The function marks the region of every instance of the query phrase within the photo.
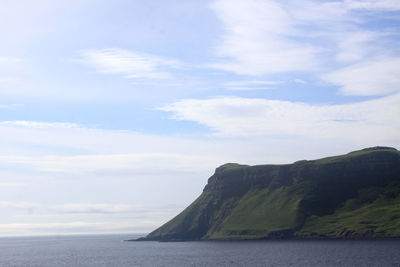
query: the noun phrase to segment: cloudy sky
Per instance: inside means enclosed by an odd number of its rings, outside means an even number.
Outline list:
[[[281,1],[265,0],[226,0],[204,1],[190,0],[152,1],[37,0],[0,1],[0,236],[87,233],[146,233],[170,219],[197,197],[217,166],[227,162],[237,162],[245,164],[288,163],[302,159],[313,159],[377,145],[400,147],[400,0],[334,0],[330,1],[298,0]]]

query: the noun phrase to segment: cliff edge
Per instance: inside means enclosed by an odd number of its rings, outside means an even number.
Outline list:
[[[373,147],[338,156],[314,160],[305,160],[283,165],[264,165],[250,166],[231,163],[220,166],[210,178],[201,195],[188,207],[173,219],[140,240],[174,241],[197,240],[220,240],[290,238],[381,238],[400,237],[400,152],[394,148],[384,147]]]

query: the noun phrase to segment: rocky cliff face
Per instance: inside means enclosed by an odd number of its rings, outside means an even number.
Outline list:
[[[302,161],[285,165],[269,165],[249,166],[230,163],[220,166],[210,178],[201,195],[181,213],[170,221],[148,235],[144,240],[174,241],[189,240],[222,239],[304,238],[312,237],[325,238],[389,237],[400,236],[400,152],[393,148],[376,147],[353,152],[345,155],[310,161]]]

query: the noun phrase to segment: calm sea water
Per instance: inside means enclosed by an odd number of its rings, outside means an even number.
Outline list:
[[[108,266],[116,267],[123,266],[400,266],[400,240],[354,241],[256,241],[234,242],[182,242],[170,243],[148,242],[125,242],[121,240],[134,237],[127,235],[101,236],[34,237],[24,238],[0,238],[0,265],[9,267],[16,266],[69,266],[91,266],[95,267]]]

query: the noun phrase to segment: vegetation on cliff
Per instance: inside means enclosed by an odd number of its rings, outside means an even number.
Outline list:
[[[400,237],[400,152],[393,148],[383,147],[375,147],[357,151],[344,155],[308,161],[304,160],[284,165],[267,165],[249,166],[230,163],[218,167],[199,197],[180,214],[141,240],[175,241],[192,240],[260,239],[277,238],[365,238]]]

